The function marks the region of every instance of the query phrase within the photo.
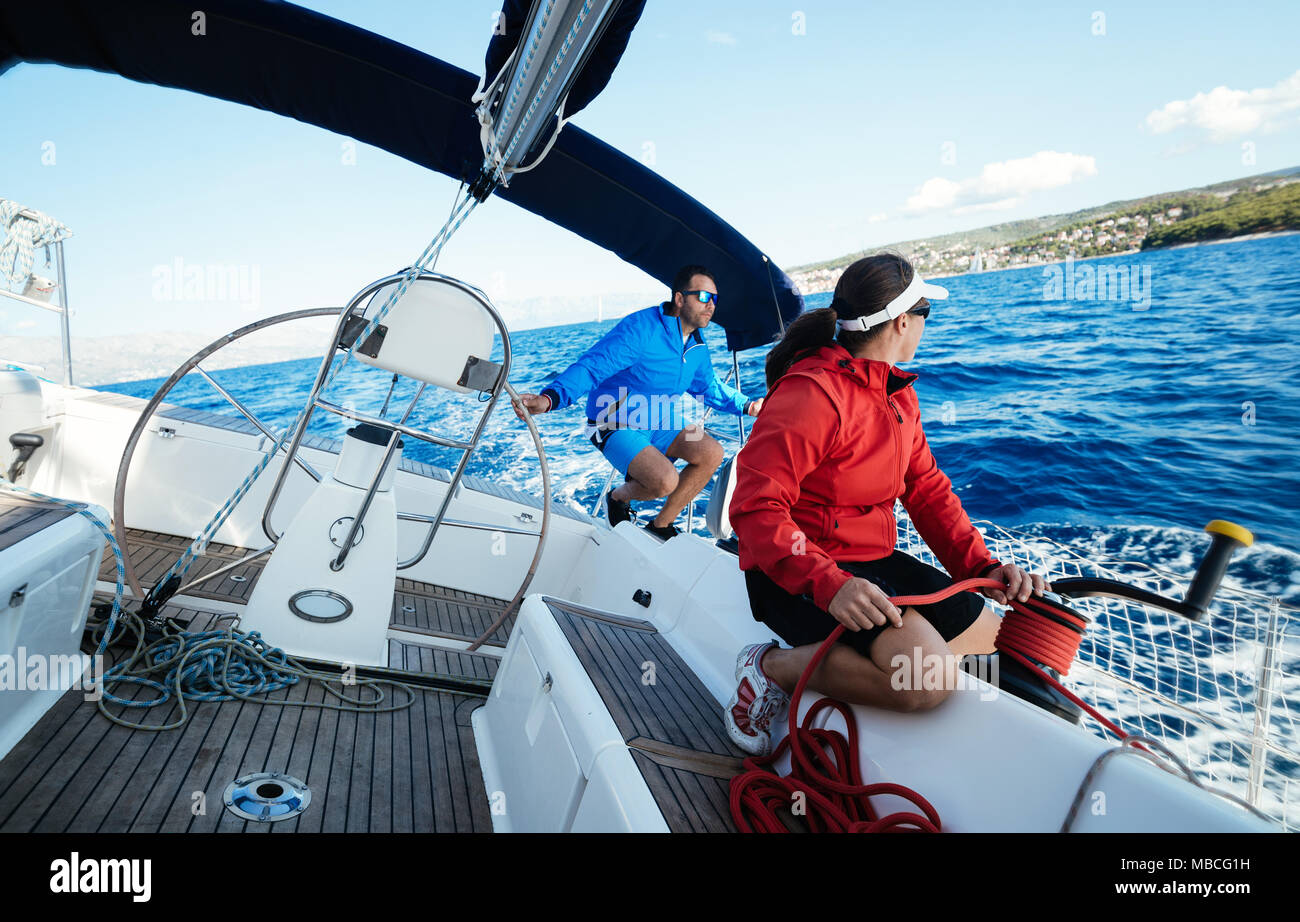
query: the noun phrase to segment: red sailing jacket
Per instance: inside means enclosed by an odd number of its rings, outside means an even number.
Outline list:
[[[855,358],[836,343],[798,362],[777,382],[756,420],[749,441],[737,457],[736,486],[728,513],[738,539],[741,570],[759,568],[790,594],[810,596],[823,611],[850,576],[835,561],[866,561],[888,556],[896,547],[897,533],[893,502],[900,498],[922,538],[956,580],[972,577],[998,565],[963,509],[948,477],[938,467],[923,433],[914,382],[918,376],[881,361]]]

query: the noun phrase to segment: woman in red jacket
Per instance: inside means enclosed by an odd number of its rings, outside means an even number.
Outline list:
[[[894,366],[914,358],[933,299],[947,298],[947,290],[924,282],[904,258],[887,253],[853,262],[838,280],[831,307],[808,312],[793,322],[766,361],[769,395],[748,442],[737,458],[736,486],[728,514],[737,538],[753,614],[793,648],[761,643],[742,649],[737,662],[738,687],[724,715],[731,738],[750,753],[770,752],[772,726],[816,649],[838,623],[848,628],[809,681],[810,689],[844,701],[907,711],[934,707],[955,687],[960,656],[991,651],[1000,619],[980,596],[966,591],[936,604],[898,610],[887,597],[929,593],[952,584],[949,576],[896,549],[895,499],[902,501],[919,533],[955,580],[984,575],[1005,581],[1008,590],[988,593],[1000,603],[1048,588],[1043,578],[993,558],[934,459],[922,429],[913,375]]]

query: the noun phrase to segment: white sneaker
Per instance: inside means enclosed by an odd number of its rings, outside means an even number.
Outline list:
[[[736,745],[752,755],[761,756],[769,754],[772,749],[771,724],[780,717],[789,701],[789,695],[765,674],[760,665],[763,655],[777,644],[770,642],[747,646],[738,654],[735,675],[739,683],[724,712],[724,720],[729,736]]]

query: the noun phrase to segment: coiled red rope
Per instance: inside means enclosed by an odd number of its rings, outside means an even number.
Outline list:
[[[1032,597],[1028,604],[1012,600],[1011,608],[1003,618],[995,642],[998,652],[1009,656],[1035,673],[1046,683],[1089,714],[1122,740],[1128,735],[1040,667],[1038,663],[1048,666],[1062,675],[1067,674],[1077,654],[1087,622],[1080,616],[1040,598]],[[1044,609],[1049,613],[1076,626],[1075,631],[1043,614]]]
[[[940,832],[942,823],[932,804],[907,786],[886,782],[864,783],[861,772],[857,724],[850,706],[825,696],[810,707],[801,724],[797,723],[798,707],[811,676],[846,628],[840,624],[823,642],[798,680],[789,705],[788,734],[769,756],[745,758],[743,772],[731,779],[729,800],[732,817],[740,832],[789,832],[783,815],[802,816],[811,832]],[[1026,666],[1121,737],[1126,735],[1030,660],[1036,660],[1066,675],[1080,645],[1086,620],[1039,597],[1032,597],[1026,604],[1012,598],[996,639],[995,648]],[[1007,589],[1005,582],[979,578],[961,581],[928,595],[890,597],[896,608],[936,603],[957,593],[973,589]],[[916,810],[877,816],[869,798],[890,793],[912,803]],[[814,726],[819,715],[828,710],[838,711],[845,721],[849,736]],[[788,750],[791,757],[791,773],[782,777],[771,768]],[[1052,619],[1052,615],[1078,627],[1077,631]]]

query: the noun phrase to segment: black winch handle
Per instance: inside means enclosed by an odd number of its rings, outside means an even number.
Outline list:
[[[44,440],[42,436],[31,433],[19,432],[9,435],[9,441],[12,448],[17,452],[17,456],[8,471],[7,478],[11,483],[16,483],[18,478],[22,476],[26,463],[37,449],[43,446]]]
[[[1077,578],[1057,579],[1052,581],[1053,590],[1063,596],[1076,597],[1099,596],[1125,599],[1180,614],[1194,621],[1200,621],[1205,616],[1225,574],[1232,555],[1238,548],[1251,546],[1254,539],[1250,531],[1234,523],[1222,520],[1213,520],[1204,528],[1212,537],[1211,544],[1203,558],[1182,601],[1176,600],[1114,580],[1099,578]]]
[[[1237,549],[1252,546],[1254,538],[1250,531],[1234,523],[1216,519],[1207,524],[1204,530],[1212,536],[1211,544],[1200,564],[1182,603],[1182,614],[1194,621],[1200,621],[1207,612],[1225,574],[1232,555]]]

